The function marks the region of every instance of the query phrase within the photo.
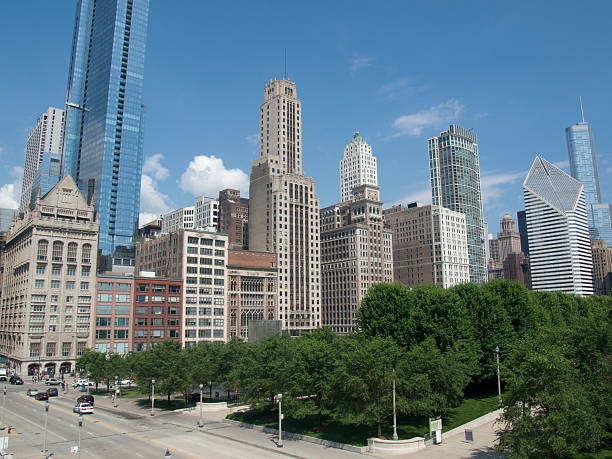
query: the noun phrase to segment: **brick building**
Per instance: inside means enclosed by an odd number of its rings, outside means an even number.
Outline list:
[[[230,248],[248,250],[248,229],[249,207],[249,199],[240,197],[240,191],[233,189],[226,189],[219,192],[218,231],[224,233],[228,234]]]

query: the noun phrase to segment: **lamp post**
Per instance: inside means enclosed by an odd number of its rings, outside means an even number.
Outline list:
[[[393,369],[393,437],[392,437],[394,441],[398,440],[397,430],[396,415],[396,401],[395,380],[395,369]]]
[[[209,398],[212,402],[212,381],[208,381],[209,391]]]
[[[203,386],[202,382],[199,386],[200,390],[200,414],[198,426],[201,427],[202,425],[202,417],[203,393]]]
[[[80,459],[81,455],[81,432],[83,424],[83,418],[82,414],[80,414],[78,420],[78,428],[79,426],[78,433],[78,443],[77,447],[78,459]]]
[[[153,416],[154,416],[154,393],[155,383],[155,379],[152,379],[151,381],[152,385],[152,389],[151,406],[151,411],[150,415]]]
[[[499,346],[496,346],[495,351],[496,351],[497,365],[497,372],[498,392],[498,404],[501,405],[502,403],[501,394],[500,373],[499,352]]]
[[[2,413],[2,417],[1,421],[2,425],[2,429],[6,428],[5,427],[5,405],[7,389],[6,384],[3,389],[3,394]]]
[[[118,376],[115,376],[115,383],[114,388],[115,392],[114,397],[114,408],[117,408],[117,400],[119,392],[118,387]]]
[[[45,404],[45,416],[44,427],[43,448],[43,457],[47,457],[46,451],[47,451],[46,445],[47,441],[47,433],[48,413],[50,405],[47,401]]]
[[[275,401],[277,401],[279,406],[278,422],[279,426],[278,429],[279,433],[277,447],[281,448],[283,447],[282,436],[282,421],[283,417],[282,410],[282,393],[280,393],[275,396]]]

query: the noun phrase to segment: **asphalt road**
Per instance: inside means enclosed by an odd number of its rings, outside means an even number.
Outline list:
[[[255,459],[286,456],[293,457],[358,457],[354,453],[298,442],[286,444],[284,449],[277,449],[269,436],[251,431],[246,432],[215,420],[209,420],[201,432],[195,426],[196,416],[185,414],[160,412],[154,417],[149,416],[147,410],[134,411],[114,409],[107,399],[96,404],[94,414],[83,415],[84,424],[81,430],[81,455],[82,459],[97,458],[163,458],[167,448],[171,453],[173,459],[218,458],[251,458]],[[43,458],[45,414],[45,402],[36,400],[26,395],[27,388],[47,389],[43,384],[34,384],[26,382],[23,386],[7,385],[7,395],[2,415],[2,393],[0,389],[0,418],[4,415],[4,422],[12,427],[8,451],[16,458]],[[71,454],[71,447],[76,446],[79,433],[78,416],[72,409],[80,393],[69,388],[65,396],[60,390],[60,397],[51,397],[46,430],[46,444],[47,456],[53,452],[53,458],[78,458],[77,454]],[[7,436],[7,430],[0,430],[0,436]],[[118,403],[127,405],[124,399]]]

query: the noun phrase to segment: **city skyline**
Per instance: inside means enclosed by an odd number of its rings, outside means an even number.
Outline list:
[[[429,203],[426,138],[437,135],[451,121],[475,130],[479,140],[485,218],[494,234],[502,216],[522,208],[521,181],[537,152],[568,170],[564,129],[579,120],[578,98],[581,94],[596,138],[603,202],[611,201],[612,141],[606,134],[610,96],[606,89],[612,67],[595,56],[604,49],[603,27],[582,27],[570,43],[559,31],[585,16],[597,24],[611,7],[600,1],[570,15],[562,6],[554,12],[539,6],[527,17],[512,13],[503,16],[494,8],[451,8],[439,15],[440,27],[478,12],[472,21],[496,20],[499,30],[488,27],[471,38],[461,38],[458,45],[468,46],[484,58],[478,73],[462,63],[453,77],[441,77],[440,64],[426,65],[434,54],[446,50],[448,35],[422,34],[432,23],[419,24],[407,14],[393,18],[388,6],[377,11],[366,3],[350,10],[334,5],[327,20],[316,17],[322,32],[315,40],[309,31],[300,27],[287,43],[271,45],[274,33],[270,30],[253,39],[258,51],[253,52],[239,40],[255,30],[240,16],[231,30],[245,28],[224,48],[202,46],[199,29],[210,38],[222,27],[206,20],[206,27],[190,29],[192,18],[171,21],[177,14],[168,5],[152,4],[146,73],[153,81],[146,81],[144,90],[147,112],[142,190],[148,195],[140,210],[153,215],[188,205],[195,195],[215,196],[225,187],[237,188],[247,197],[249,163],[257,157],[257,123],[251,107],[258,105],[261,86],[271,78],[283,76],[283,47],[288,47],[288,76],[299,85],[307,121],[304,125],[304,168],[315,181],[322,207],[337,202],[338,164],[345,143],[354,130],[359,130],[378,156],[380,195],[386,206],[417,200]],[[2,33],[21,38],[18,47],[1,51],[5,61],[12,63],[6,74],[5,101],[16,109],[2,115],[5,130],[0,139],[1,156],[6,166],[0,175],[3,200],[9,200],[18,188],[27,130],[48,106],[63,106],[75,2],[58,5],[39,5],[35,14],[13,5],[5,5],[6,16],[12,18]],[[52,21],[56,27],[44,47],[28,38],[17,26],[23,16],[32,28]],[[588,42],[593,56],[588,72],[566,68],[564,56]],[[366,13],[382,37],[365,39],[349,29],[350,21]],[[426,46],[405,49],[395,42],[414,41],[413,33],[428,37]],[[519,23],[524,31],[509,45],[502,33]],[[182,47],[169,70],[167,55],[177,43]],[[214,4],[211,12],[223,21],[229,13]],[[299,10],[306,22],[315,19],[315,9]],[[323,43],[332,43],[319,54],[308,50],[310,40],[314,48]],[[554,27],[537,19],[550,13],[555,17]],[[428,17],[430,7],[419,5],[416,16]],[[398,19],[404,17],[414,31],[400,29]],[[377,45],[390,41],[388,52]],[[43,76],[29,69],[44,67]],[[478,75],[486,65],[486,80]],[[193,3],[194,17],[201,6]],[[186,58],[197,54],[198,62]],[[249,72],[237,71],[247,65]],[[211,189],[200,187],[205,181]]]

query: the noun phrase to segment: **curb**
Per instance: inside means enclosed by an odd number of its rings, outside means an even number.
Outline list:
[[[442,438],[443,442],[445,438],[449,438],[462,433],[465,429],[469,429],[483,425],[493,420],[497,420],[503,411],[501,407],[500,409],[495,410],[455,428],[443,433]],[[430,445],[433,444],[433,437],[425,442],[426,445]]]
[[[328,447],[340,449],[361,454],[367,454],[367,446],[360,447],[352,445],[321,439],[315,437],[283,431],[283,437],[299,440]],[[260,431],[265,433],[278,435],[278,430],[276,429],[242,422],[228,419],[223,419],[222,422],[244,428]]]

